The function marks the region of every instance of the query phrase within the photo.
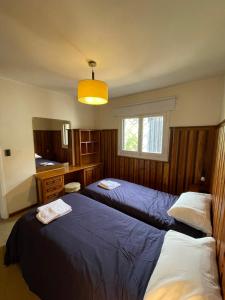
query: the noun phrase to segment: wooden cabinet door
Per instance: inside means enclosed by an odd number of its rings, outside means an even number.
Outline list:
[[[93,178],[93,168],[87,168],[86,170],[85,168],[84,175],[84,184],[85,186],[91,184],[93,181],[94,183]]]
[[[101,179],[102,177],[102,166],[100,165],[98,166],[96,166],[88,168],[84,170],[84,184],[85,186],[90,184],[96,181]]]

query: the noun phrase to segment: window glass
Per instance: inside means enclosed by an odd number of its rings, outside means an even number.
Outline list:
[[[126,118],[128,119],[123,119],[123,136],[122,147],[124,151],[138,151],[138,144],[139,126],[139,119],[137,118]]]
[[[145,117],[143,118],[142,139],[142,152],[151,153],[156,153],[161,154],[162,152],[163,132],[163,116],[152,116],[150,117]]]

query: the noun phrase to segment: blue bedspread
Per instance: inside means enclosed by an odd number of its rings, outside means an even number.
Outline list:
[[[79,194],[70,194],[63,197],[64,201],[72,206],[73,211],[47,225],[43,225],[36,220],[34,210],[18,220],[13,229],[7,242],[6,249],[5,264],[9,264],[19,262],[24,277],[30,288],[34,292],[43,300],[134,300],[143,299],[147,284],[155,266],[159,256],[165,233],[138,220]]]
[[[197,238],[205,236],[205,234],[189,226],[177,221],[172,217],[167,214],[168,209],[175,203],[178,197],[170,194],[148,188],[140,185],[117,179],[112,178],[108,178],[105,180],[111,180],[121,183],[120,187],[110,190],[104,189],[98,186],[99,181],[89,185],[83,190],[83,194],[87,196],[123,212],[160,229],[168,230],[172,229]]]

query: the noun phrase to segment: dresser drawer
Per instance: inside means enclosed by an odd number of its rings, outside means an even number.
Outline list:
[[[63,176],[54,176],[56,177],[49,178],[43,181],[43,185],[45,189],[50,187],[51,186],[55,186],[62,185],[60,186],[64,185],[64,181]]]
[[[58,192],[56,192],[48,195],[46,194],[43,200],[44,200],[44,204],[45,203],[52,201],[56,199],[60,196],[60,193]]]
[[[54,185],[46,187],[45,188],[45,192],[46,194],[50,194],[60,191],[62,191],[64,187],[61,183],[60,185]]]

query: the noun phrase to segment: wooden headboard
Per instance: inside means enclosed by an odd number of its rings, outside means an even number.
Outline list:
[[[215,158],[213,176],[212,180],[213,208],[213,235],[217,242],[217,255],[219,271],[223,296],[223,300],[225,296],[225,121],[218,127],[217,134],[217,145],[216,147]]]

